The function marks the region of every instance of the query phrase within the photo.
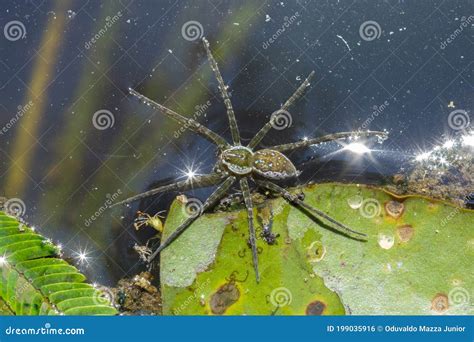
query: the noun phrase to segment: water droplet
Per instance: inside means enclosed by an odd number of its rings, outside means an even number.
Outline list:
[[[348,198],[347,201],[348,205],[353,209],[359,209],[361,206],[363,202],[363,200],[362,196],[358,195],[355,195],[355,196]]]

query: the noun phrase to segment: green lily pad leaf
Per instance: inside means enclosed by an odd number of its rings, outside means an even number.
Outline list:
[[[204,214],[178,239],[161,254],[161,280],[164,314],[255,315],[285,314],[296,315],[353,314],[473,314],[474,275],[471,268],[474,261],[474,212],[458,208],[449,204],[420,197],[400,198],[378,189],[358,185],[322,184],[299,188],[305,195],[305,202],[322,210],[340,222],[368,235],[367,241],[358,241],[332,231],[326,223],[313,219],[280,198],[264,201],[254,211],[258,234],[259,264],[261,276],[260,284],[256,282],[248,239],[247,217],[244,210]],[[170,235],[187,217],[181,197],[172,204],[165,226],[163,239]],[[269,244],[261,238],[262,226],[271,227],[276,243]]]

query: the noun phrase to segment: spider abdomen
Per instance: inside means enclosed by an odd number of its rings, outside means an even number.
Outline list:
[[[296,168],[290,160],[284,155],[280,152],[274,150],[268,149],[261,149],[263,150],[256,151],[253,155],[253,171],[258,174],[266,178],[273,179],[284,179],[288,178],[295,177],[299,174]]]

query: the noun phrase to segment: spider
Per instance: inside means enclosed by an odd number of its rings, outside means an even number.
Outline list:
[[[386,132],[374,131],[342,132],[261,149],[256,148],[268,132],[276,125],[281,125],[281,120],[287,120],[289,115],[287,111],[303,94],[314,74],[314,70],[279,109],[271,115],[270,119],[251,140],[246,146],[242,145],[239,131],[234,112],[226,86],[206,38],[202,38],[203,45],[211,68],[217,80],[220,93],[226,108],[232,139],[232,143],[227,142],[224,138],[192,119],[184,116],[152,100],[129,87],[129,93],[148,106],[183,125],[190,130],[202,136],[217,146],[218,159],[211,174],[199,175],[187,180],[179,181],[150,190],[116,203],[115,205],[125,204],[161,193],[172,191],[183,191],[194,188],[208,187],[218,185],[214,192],[204,202],[198,215],[190,215],[148,258],[148,262],[152,261],[159,253],[174,241],[204,212],[216,205],[227,193],[235,182],[239,182],[247,212],[249,235],[249,242],[252,252],[252,258],[256,281],[260,281],[255,229],[253,219],[253,206],[249,184],[249,178],[259,187],[278,194],[294,205],[301,207],[308,213],[323,219],[340,229],[341,233],[350,236],[356,235],[358,239],[366,239],[366,234],[358,232],[335,220],[322,211],[307,204],[301,198],[271,181],[283,180],[297,177],[300,173],[293,164],[283,153],[317,144],[346,138],[374,136],[385,139]]]

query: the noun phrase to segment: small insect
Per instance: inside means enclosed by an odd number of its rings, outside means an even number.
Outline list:
[[[136,230],[140,229],[144,226],[149,226],[153,228],[159,232],[160,233],[162,233],[163,229],[163,223],[161,219],[165,217],[163,216],[159,215],[165,211],[163,211],[159,212],[152,216],[149,214],[141,211],[137,211],[138,215],[133,224]]]
[[[158,254],[182,234],[194,221],[226,195],[234,183],[239,182],[247,210],[249,234],[249,242],[251,247],[253,264],[257,283],[260,279],[258,264],[258,250],[256,244],[256,236],[253,219],[253,204],[249,184],[250,179],[259,187],[277,193],[294,205],[304,208],[306,212],[323,219],[329,222],[343,234],[361,239],[366,238],[365,234],[358,232],[335,220],[322,211],[307,204],[298,196],[277,185],[272,181],[293,178],[300,173],[293,164],[283,153],[325,142],[349,138],[373,136],[383,139],[387,137],[385,132],[373,131],[342,132],[262,149],[256,149],[261,141],[272,128],[281,127],[281,122],[291,120],[288,110],[304,93],[314,75],[314,70],[280,108],[271,115],[270,119],[251,140],[246,146],[242,145],[236,119],[227,89],[216,62],[211,52],[208,41],[203,37],[203,42],[209,62],[217,80],[220,93],[226,108],[232,139],[232,143],[227,142],[224,138],[192,119],[184,116],[152,100],[130,88],[128,92],[148,106],[175,120],[188,129],[204,137],[216,145],[218,149],[218,159],[212,173],[204,175],[195,176],[189,179],[161,186],[129,198],[115,204],[116,205],[128,203],[161,193],[172,191],[184,191],[189,189],[207,187],[218,185],[217,189],[210,195],[199,210],[199,214],[188,217],[148,258],[148,262],[152,261]]]

